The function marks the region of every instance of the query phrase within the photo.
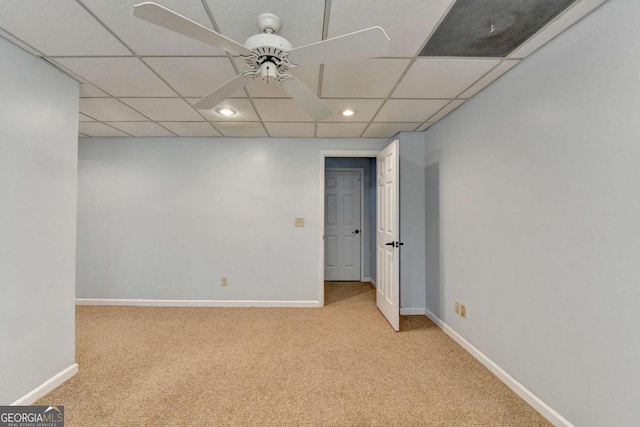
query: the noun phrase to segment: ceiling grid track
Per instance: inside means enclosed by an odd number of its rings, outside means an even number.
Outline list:
[[[559,0],[565,7],[548,6],[543,0],[532,0],[532,4],[539,4],[557,11],[554,17],[530,18],[541,25],[509,51],[499,39],[496,55],[481,53],[493,47],[482,45],[475,50],[460,43],[472,43],[483,31],[482,23],[478,23],[477,31],[467,36],[466,25],[451,23],[475,19],[463,13],[461,7],[472,7],[455,0],[434,0],[438,12],[431,14],[427,27],[421,24],[414,10],[398,10],[391,5],[365,11],[365,16],[359,18],[363,26],[377,24],[386,28],[394,42],[389,53],[378,50],[381,70],[368,68],[364,62],[342,72],[342,66],[319,64],[304,69],[304,75],[314,81],[309,85],[325,106],[330,106],[334,116],[324,119],[308,117],[298,113],[290,103],[276,115],[270,115],[271,100],[279,106],[284,98],[276,94],[257,92],[248,86],[228,98],[254,117],[221,118],[207,110],[198,110],[191,103],[193,97],[182,96],[176,89],[181,85],[155,66],[154,58],[209,58],[200,61],[216,61],[228,75],[241,75],[244,68],[236,55],[221,50],[195,49],[193,54],[161,46],[145,55],[145,46],[154,46],[153,33],[136,27],[127,1],[95,9],[93,0],[71,0],[74,12],[70,19],[55,26],[48,21],[65,14],[54,4],[40,11],[35,21],[23,17],[30,7],[16,2],[0,18],[0,37],[40,59],[48,65],[80,83],[80,102],[83,109],[92,114],[79,114],[79,135],[131,136],[218,135],[231,137],[243,135],[271,137],[269,129],[279,135],[346,137],[356,130],[352,137],[387,137],[390,132],[407,131],[422,132],[448,115],[513,69],[526,57],[603,4],[605,0]],[[303,25],[299,31],[314,40],[327,41],[331,27],[340,27],[340,34],[356,29],[352,17],[345,13],[358,13],[355,5],[348,6],[346,12],[332,16],[334,0],[315,0],[313,13],[309,13],[307,4],[284,5],[283,14],[296,16],[303,11],[314,21],[313,32]],[[221,13],[217,20],[235,19],[236,8],[231,6],[218,10],[217,3],[201,0],[191,5],[191,10],[198,12],[198,20],[208,28],[221,33],[213,12]],[[335,113],[349,103],[361,104],[360,115],[345,119]],[[127,28],[122,28],[110,21],[112,13],[127,21]],[[87,49],[83,33],[88,29],[93,30],[85,36],[98,42],[95,48]],[[203,69],[197,92],[207,87],[207,70]],[[481,11],[486,15],[503,9],[487,4]],[[505,11],[529,10],[514,1]],[[257,0],[249,0],[247,12],[262,4]],[[141,79],[141,87],[128,80],[129,70],[133,78]],[[433,7],[420,4],[421,10],[427,14]],[[136,37],[142,37],[147,44],[138,45]],[[233,72],[229,70],[223,57],[230,61]],[[384,78],[377,75],[385,70],[390,72]],[[501,27],[500,31],[508,31],[513,27]],[[317,30],[321,30],[321,39],[317,38]],[[154,81],[146,86],[144,79]],[[448,33],[461,35],[444,37]]]
[[[161,76],[136,52],[107,25],[87,6],[86,6],[82,0],[76,0],[76,2],[82,6],[87,12],[111,34],[127,49],[131,52],[133,56],[139,60],[155,75],[165,84],[181,99],[195,111],[207,123],[219,132],[200,112],[196,109],[176,90]],[[159,123],[159,122],[149,119],[157,125],[163,128],[169,132],[177,136],[174,132]],[[149,117],[141,113],[134,108],[124,103],[122,103],[145,117],[149,118]],[[97,86],[100,90],[103,90]],[[116,98],[121,102],[118,98]]]
[[[361,138],[366,132],[391,96],[417,59],[420,53],[433,35],[440,24],[444,19],[447,15],[457,0],[451,0],[451,1],[447,8],[418,50],[396,82],[383,102],[374,114],[372,118],[368,124],[360,135]]]
[[[126,104],[118,98],[112,95],[107,91],[99,87],[88,80],[79,76],[73,72],[57,62],[51,57],[42,57],[43,60],[49,61],[62,71],[69,75],[70,77],[77,76],[73,80],[78,80],[82,83],[83,82],[87,83],[99,89],[107,95],[107,97],[93,97],[85,98],[79,97],[79,99],[114,99],[119,103],[148,119],[145,123],[154,122],[151,118]],[[135,136],[113,126],[108,122],[96,119],[96,118],[84,113],[78,112],[93,119],[97,122],[124,133],[133,137]]]
[[[322,35],[322,40],[326,40],[328,36],[329,23],[331,7],[331,0],[325,0],[324,13]],[[319,69],[318,81],[317,96],[321,99],[324,69],[324,64],[320,64]],[[314,123],[314,137],[317,137],[318,122],[317,119]]]
[[[470,98],[460,98],[460,96],[496,69],[503,63],[508,59],[502,57],[502,60],[479,78],[466,88],[456,95],[456,97],[446,104],[432,115],[429,118],[414,129],[414,132],[420,128],[428,123],[435,123],[433,122],[429,122],[429,120],[436,116],[445,109],[452,103],[459,100],[465,102]]]
[[[256,107],[251,95],[245,86],[243,89],[246,94],[249,101],[264,130],[268,137],[270,137],[268,130],[264,123],[261,116]],[[214,17],[206,0],[200,0],[210,20],[214,30],[215,31],[222,34],[219,27],[216,22]],[[231,54],[227,51],[226,56],[229,60],[236,74],[239,75],[240,73]]]
[[[64,72],[82,84],[82,82],[88,83],[108,95],[107,97],[97,97],[104,99],[113,99],[128,108],[129,108],[142,116],[148,119],[148,122],[153,122],[159,125],[158,123],[154,122],[151,118],[123,102],[118,98],[112,95],[107,91],[99,87],[87,79],[86,78],[82,78],[56,61],[55,58],[42,54],[41,58],[52,65]],[[124,133],[130,136],[135,137],[129,133],[115,127],[104,121],[99,120],[84,113],[80,113],[93,119],[98,122],[116,130]],[[133,56],[122,56],[130,59]],[[99,58],[105,58],[105,56],[99,56]],[[170,132],[177,136],[176,134],[167,129]],[[31,46],[25,43],[27,46],[32,47]],[[39,51],[34,48],[38,53]],[[83,99],[81,96],[79,99]],[[91,99],[90,97],[85,99]]]
[[[27,51],[33,55],[38,57],[50,66],[55,68],[67,75],[71,78],[81,83],[86,80],[81,78],[73,73],[70,72],[59,64],[52,58],[34,47],[20,38],[16,36],[12,33],[0,27],[0,36],[11,43],[20,48]],[[2,33],[7,35],[13,39],[5,38]]]

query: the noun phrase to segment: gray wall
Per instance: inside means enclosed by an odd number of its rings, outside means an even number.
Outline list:
[[[426,296],[425,307],[438,317],[441,317],[444,309],[444,300],[440,285],[440,270],[441,264],[440,249],[440,230],[440,165],[438,160],[427,165],[425,172],[425,219],[426,223],[425,232],[425,268]]]
[[[74,321],[77,160],[78,84],[55,69],[0,38],[0,405],[10,404],[75,362]]]
[[[77,298],[317,301],[319,289],[319,173],[321,149],[379,149],[386,145],[385,139],[135,138],[80,138],[79,154]],[[305,217],[305,228],[294,228],[294,217]],[[221,276],[228,276],[228,286],[221,287]]]
[[[376,244],[375,246],[376,232],[376,158],[326,158],[325,165],[327,169],[342,168],[360,168],[364,169],[364,192],[363,196],[364,214],[364,224],[362,224],[362,250],[364,254],[364,276],[376,280]]]
[[[637,334],[640,323],[640,129],[638,117],[640,99],[640,1],[610,0],[425,133],[428,155],[441,148],[441,187],[444,265],[441,291],[445,303],[441,318],[457,332],[576,426],[640,426],[640,339]],[[467,305],[467,320],[454,314],[455,299]]]
[[[423,133],[405,132],[398,133],[400,156],[400,241],[405,244],[400,248],[400,308],[425,308],[425,202],[425,152],[424,137]]]

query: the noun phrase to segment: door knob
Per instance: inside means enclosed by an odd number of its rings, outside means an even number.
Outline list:
[[[391,241],[393,242],[387,243],[384,245],[391,246],[395,247],[395,241]]]
[[[356,230],[352,233],[359,234],[360,232],[360,230]]]

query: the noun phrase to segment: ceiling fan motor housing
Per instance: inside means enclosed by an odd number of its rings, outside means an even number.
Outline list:
[[[292,44],[284,38],[275,34],[269,33],[261,33],[248,38],[245,43],[246,47],[255,53],[250,56],[243,56],[251,70],[250,71],[257,77],[258,73],[263,81],[267,83],[276,83],[280,84],[283,80],[289,77],[288,69],[295,67],[287,58],[287,52],[293,48]]]
[[[294,48],[293,47],[292,44],[286,39],[282,37],[275,34],[261,33],[250,37],[246,40],[244,45],[249,49],[253,50],[261,48],[267,48],[278,49],[284,51],[288,51]]]

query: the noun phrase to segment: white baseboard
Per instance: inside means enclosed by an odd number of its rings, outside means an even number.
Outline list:
[[[427,309],[424,309],[426,316],[445,332],[449,336],[487,368],[519,396],[524,400],[556,427],[574,427],[572,424],[523,385],[516,380],[490,359],[440,319]]]
[[[296,301],[242,300],[168,300],[146,299],[92,299],[76,298],[76,305],[135,306],[174,307],[299,307],[323,307],[322,303],[318,301]]]
[[[370,283],[375,287],[377,286],[376,282],[370,277],[364,277],[362,280],[362,282],[366,282]]]
[[[425,315],[425,308],[400,308],[400,315]]]
[[[11,404],[11,406],[25,406],[30,405],[53,390],[78,373],[78,364],[74,362],[74,364],[66,368],[49,379]]]

